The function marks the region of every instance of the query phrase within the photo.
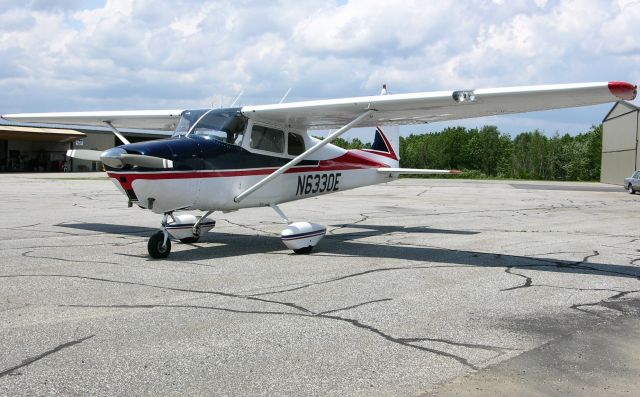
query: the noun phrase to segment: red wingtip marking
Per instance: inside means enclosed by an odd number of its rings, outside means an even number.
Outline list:
[[[450,170],[450,173],[453,174],[461,174],[462,172],[461,170],[453,169],[455,170]]]
[[[631,100],[635,99],[637,92],[637,86],[626,82],[609,82],[608,87],[611,93],[621,99],[627,100]]]

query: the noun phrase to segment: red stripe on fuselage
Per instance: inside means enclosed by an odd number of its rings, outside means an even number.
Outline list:
[[[174,172],[161,170],[141,172],[142,173],[123,171],[111,171],[107,172],[109,177],[117,179],[121,185],[126,190],[131,190],[133,181],[137,179],[153,180],[170,179],[216,178],[221,177],[251,176],[258,175],[269,175],[279,168],[258,168],[260,169],[232,170],[217,170],[181,171]],[[321,160],[318,166],[300,166],[289,169],[285,173],[323,172],[328,171],[338,171],[387,167],[388,165],[375,161],[359,154],[354,151],[350,150],[343,155],[333,159]]]

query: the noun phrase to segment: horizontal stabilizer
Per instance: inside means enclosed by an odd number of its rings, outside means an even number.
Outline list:
[[[404,174],[426,175],[445,174],[459,174],[463,172],[459,170],[446,170],[424,169],[397,168],[378,168],[377,171],[381,173]]]

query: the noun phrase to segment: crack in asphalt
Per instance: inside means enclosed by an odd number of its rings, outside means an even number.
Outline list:
[[[90,277],[57,274],[43,275],[7,275],[0,278],[19,277],[62,277],[150,287],[174,291],[214,295],[280,305],[297,310],[299,312],[239,310],[221,307],[209,306],[185,305],[58,305],[62,307],[110,308],[135,309],[174,308],[185,308],[214,310],[232,313],[291,316],[310,318],[318,318],[343,322],[381,337],[390,342],[414,349],[427,352],[452,359],[476,371],[478,367],[465,358],[449,352],[415,344],[423,342],[443,343],[449,345],[490,351],[504,355],[511,350],[521,350],[481,344],[466,343],[437,338],[403,338],[390,335],[377,328],[363,323],[358,320],[332,314],[340,311],[344,311],[375,303],[391,301],[391,298],[378,299],[341,308],[315,313],[303,306],[288,302],[259,298],[259,296],[283,293],[384,271],[431,269],[446,267],[451,268],[469,268],[464,265],[444,265],[442,266],[413,266],[371,269],[322,281],[309,283],[291,288],[268,292],[246,295],[215,291],[197,290],[169,287],[157,285]],[[608,289],[573,288],[549,285],[535,285],[531,277],[513,271],[514,266],[507,266],[504,272],[525,279],[524,284],[500,290],[505,291],[531,287],[544,287],[583,290],[616,292],[616,294],[597,302],[573,305],[569,308],[601,317],[600,315],[582,308],[585,307],[601,305],[607,301],[621,298],[628,294],[640,291],[623,291]],[[601,254],[595,250],[591,254],[584,256],[582,260],[574,263],[567,263],[539,258],[529,258],[546,264],[523,265],[518,267],[533,267],[554,266],[560,268],[571,268],[595,271],[596,273],[630,275],[626,273],[600,269],[586,265],[591,259]],[[17,366],[0,373],[0,377],[10,374],[15,370],[62,349],[81,342],[94,336],[64,344],[44,354],[28,360]],[[370,216],[362,213],[360,219],[352,223],[341,225],[330,230],[329,234],[333,235],[336,231],[367,220]],[[264,234],[278,235],[278,233],[273,233],[223,219],[230,224]],[[21,254],[26,257],[60,260],[70,262],[88,262],[30,255],[34,251],[26,251]],[[92,261],[96,263],[115,264],[110,262],[102,262]],[[614,310],[623,311],[616,308],[610,308]],[[633,259],[632,263],[640,259]]]
[[[37,226],[41,224],[41,222],[39,222],[37,223],[19,226],[4,227],[0,227],[0,230],[18,230],[24,228],[32,227]]]
[[[568,308],[575,310],[604,319],[608,317],[590,310],[584,309],[586,307],[594,307],[599,306],[625,314],[624,310],[605,304],[613,300],[617,300],[629,294],[639,292],[640,290],[620,290],[605,288],[589,288],[569,287],[544,284],[534,284],[532,278],[523,274],[517,273],[511,271],[512,267],[508,267],[505,271],[505,273],[525,278],[525,284],[499,290],[501,291],[509,291],[522,288],[537,287],[563,289],[581,291],[599,291],[616,292],[616,294],[595,302],[573,304]],[[577,268],[598,271],[604,273],[618,273],[620,272],[605,271],[600,269],[596,269],[588,266],[583,266],[584,263],[589,263],[589,260],[600,255],[599,251],[594,250],[591,254],[587,255],[580,261],[573,264],[565,264],[554,262],[557,267]]]
[[[38,255],[29,255],[33,253],[32,249],[29,251],[21,252],[21,256],[28,258],[39,259],[44,259],[55,260],[70,263],[95,263],[100,264],[117,265],[121,265],[121,264],[114,262],[101,261],[89,260],[84,259],[80,260],[62,258],[50,256]]]
[[[334,312],[349,310],[363,306],[374,303],[390,301],[393,300],[390,298],[384,298],[382,299],[374,300],[366,302],[341,308],[325,311],[317,313],[320,315],[325,315],[331,313],[336,313]]]
[[[300,317],[305,318],[318,318],[337,321],[349,324],[377,335],[390,342],[417,350],[429,352],[444,357],[452,359],[463,365],[475,370],[480,369],[478,367],[465,358],[452,353],[441,350],[413,344],[410,342],[423,341],[427,341],[429,338],[396,338],[372,326],[363,323],[358,320],[338,316],[319,313],[296,313],[276,311],[262,311],[242,310],[211,306],[187,305],[145,304],[147,305],[57,305],[61,307],[94,308],[140,309],[171,308],[184,308],[210,310],[241,314],[275,315]],[[487,350],[485,345],[466,344],[466,347],[482,349]],[[361,306],[374,301],[361,303],[357,306]],[[444,342],[445,340],[433,339],[437,342]],[[449,344],[455,345],[458,342],[453,342]]]
[[[436,265],[432,266],[414,266],[398,267],[376,268],[332,278],[326,280],[308,283],[294,287],[280,290],[257,293],[246,295],[249,296],[260,296],[284,293],[295,291],[307,288],[331,283],[365,275],[381,272],[401,270],[418,270],[425,269],[448,268],[465,268],[470,267],[465,265]]]
[[[614,301],[618,301],[622,298],[629,294],[634,293],[640,292],[640,290],[634,290],[620,291],[612,290],[612,292],[617,292],[616,294],[596,302],[585,303],[581,304],[575,304],[570,306],[570,309],[576,310],[584,313],[598,317],[598,318],[607,319],[608,317],[599,313],[582,308],[586,307],[595,307],[599,306],[603,308],[615,311],[621,314],[626,314],[626,311],[620,308],[613,306]]]
[[[311,311],[295,303],[278,301],[260,298],[252,296],[229,293],[219,291],[197,290],[164,286],[127,281],[114,280],[110,279],[94,277],[59,274],[20,274],[16,275],[0,275],[0,278],[42,277],[61,278],[77,279],[102,282],[126,285],[133,285],[179,292],[183,292],[201,294],[206,294],[227,297],[273,304],[285,306],[306,313],[312,313]]]
[[[367,215],[367,213],[359,213],[360,219],[357,220],[353,222],[351,222],[347,224],[342,224],[335,227],[328,231],[328,232],[326,237],[330,238],[334,236],[335,236],[335,232],[339,230],[350,226],[351,225],[356,225],[365,221],[369,219],[371,215]]]
[[[14,373],[14,371],[29,365],[42,359],[48,356],[56,353],[64,349],[75,345],[83,342],[94,337],[96,335],[91,335],[86,337],[65,343],[59,345],[52,349],[33,357],[28,358],[22,361],[22,363],[13,367],[0,371],[0,378],[9,375],[19,375],[19,373]]]
[[[486,350],[496,352],[501,354],[505,354],[509,351],[520,351],[523,349],[509,348],[482,344],[466,343],[453,341],[448,339],[434,338],[399,338],[403,341],[409,343],[424,342],[426,341],[443,343],[455,346],[465,347],[468,348]]]
[[[520,277],[525,279],[525,281],[522,285],[501,289],[501,292],[531,287],[537,287],[563,289],[581,291],[600,291],[617,292],[618,294],[607,299],[616,299],[629,293],[636,292],[635,290],[630,290],[630,291],[605,288],[590,288],[568,287],[545,284],[534,284],[532,278],[523,274],[514,272],[512,271],[513,267],[506,267],[505,273]],[[600,255],[600,251],[594,250],[591,254],[585,255],[581,261],[567,264],[557,262],[553,262],[555,266],[565,268],[571,268],[587,270],[591,270],[604,273],[615,273],[629,275],[629,274],[598,269],[588,266],[584,266],[585,263],[589,263],[589,260]],[[541,258],[531,258],[538,261]],[[576,310],[575,304],[571,308]],[[532,265],[531,267],[536,267],[536,265]],[[587,306],[591,304],[583,304]]]
[[[546,258],[528,257],[533,261],[541,262],[547,265],[540,265],[536,264],[532,265],[526,265],[526,267],[534,267],[553,266],[559,268],[564,268],[582,270],[587,270],[592,271],[597,273],[621,275],[627,277],[631,276],[639,280],[640,280],[640,276],[634,274],[610,270],[599,269],[595,267],[585,265],[590,258],[600,255],[598,251],[593,251],[593,254],[588,255],[583,258],[583,260],[570,263],[564,263],[560,261]],[[525,267],[525,265],[521,265],[523,266],[518,267]]]
[[[332,319],[346,322],[354,326],[374,333],[391,342],[415,349],[428,352],[434,354],[452,359],[459,362],[461,364],[477,371],[479,368],[465,358],[446,351],[412,344],[403,340],[403,338],[397,338],[383,332],[371,326],[364,324],[357,320],[338,316],[322,315],[317,315],[317,317]]]
[[[502,289],[499,291],[507,291],[519,289],[523,288],[527,288],[532,286],[532,278],[522,274],[518,273],[516,273],[512,271],[513,267],[508,267],[505,269],[505,273],[521,277],[525,279],[525,280],[524,284],[508,288]]]
[[[606,319],[608,317],[589,310],[583,309],[583,307],[591,307],[600,306],[617,311],[621,313],[625,313],[620,309],[611,307],[607,307],[602,305],[606,300],[606,299],[596,302],[580,304],[575,304],[570,306],[569,308],[584,313],[595,316],[602,319]]]
[[[12,247],[0,248],[0,251],[19,250],[34,250],[46,248],[81,248],[103,246],[108,246],[119,247],[143,243],[142,239],[139,241],[134,241],[120,242],[110,243],[112,242],[104,243],[78,244],[70,244],[48,245],[29,246],[21,247]],[[127,237],[115,237],[120,239],[124,239]]]
[[[438,268],[467,268],[470,266],[464,265],[437,265],[433,266],[414,266],[398,267],[378,268],[350,274],[316,282],[307,283],[289,288],[273,291],[262,292],[248,295],[249,296],[260,296],[284,293],[295,291],[311,287],[335,282],[379,272],[403,270],[437,269]],[[606,270],[584,265],[591,259],[601,254],[595,249],[591,254],[585,255],[582,260],[571,263],[565,263],[544,258],[529,257],[533,262],[542,262],[543,264],[520,265],[519,268],[528,267],[532,268],[539,267],[549,267],[566,268],[580,270],[589,270],[597,273],[612,274],[628,276],[633,276],[640,279],[640,277],[632,274],[610,270]],[[513,266],[506,266],[505,273],[520,277],[525,279],[524,284],[503,289],[499,291],[507,291],[541,285],[533,285],[533,280],[528,276],[513,271]],[[323,255],[327,257],[332,255]],[[501,266],[492,266],[495,267],[503,267]]]

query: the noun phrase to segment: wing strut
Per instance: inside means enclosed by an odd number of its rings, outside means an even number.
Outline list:
[[[119,130],[112,125],[110,121],[104,121],[104,122],[119,139],[125,144],[130,144],[130,142],[121,134]]]
[[[326,138],[299,155],[283,166],[255,184],[238,195],[233,199],[237,204],[246,197],[288,170],[321,148],[325,146],[356,125],[365,118],[369,116],[375,110],[371,109],[366,111],[347,124],[331,134]]]

